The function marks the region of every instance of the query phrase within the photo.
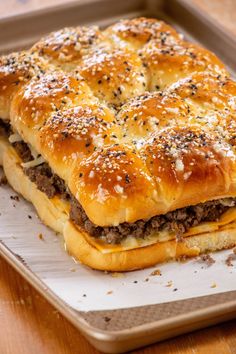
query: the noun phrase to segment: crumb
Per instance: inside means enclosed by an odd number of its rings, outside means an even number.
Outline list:
[[[189,259],[190,258],[185,255],[183,255],[177,258],[178,263],[179,262],[182,263],[186,263]]]
[[[27,216],[29,217],[27,218],[32,219],[32,216],[30,215]]]
[[[232,253],[230,254],[229,254],[225,262],[227,266],[231,266],[232,268],[233,264],[232,262],[235,260],[236,260],[236,253]],[[232,251],[234,252],[234,250]]]
[[[71,272],[76,272],[76,269],[75,268],[71,268],[70,271]]]
[[[110,322],[111,318],[106,316],[104,318],[105,323],[106,322]]]
[[[162,274],[160,269],[157,269],[153,271],[150,275],[151,276],[157,276],[155,275],[160,276],[162,275]]]
[[[52,311],[53,315],[54,315],[58,317],[60,315],[58,311],[59,310],[54,310]]]
[[[209,286],[212,288],[216,288],[217,286],[215,282],[211,284],[213,285]]]
[[[21,298],[20,297],[20,301],[19,299],[21,305],[25,305],[25,300]]]
[[[119,272],[115,272],[111,273],[111,276],[114,278],[123,278],[124,276],[124,274]]]
[[[7,180],[5,175],[3,175],[0,179],[0,186],[5,185],[7,184]]]
[[[170,287],[174,284],[173,283],[172,281],[168,281],[167,285],[164,286],[166,287]]]
[[[175,288],[173,290],[174,292],[178,290],[179,289]]]
[[[176,241],[179,243],[183,243],[184,241],[184,236],[183,238],[182,233],[178,232],[176,234]]]
[[[149,278],[147,278],[143,281],[148,282],[149,280]]]
[[[40,240],[44,240],[44,238],[41,232],[38,236],[38,237]]]
[[[135,283],[135,284],[139,282],[136,280],[132,282]]]
[[[215,263],[215,260],[208,254],[203,254],[200,256],[200,260],[206,263],[208,267]]]
[[[10,199],[15,201],[19,201],[19,196],[15,195],[16,196],[11,195],[10,198]]]
[[[106,293],[108,295],[113,294],[113,290],[112,292],[111,290]]]
[[[84,297],[87,297],[87,295],[85,294],[81,295]]]

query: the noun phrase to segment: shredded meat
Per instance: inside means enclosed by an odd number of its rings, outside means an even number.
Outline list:
[[[129,236],[144,238],[155,232],[166,230],[170,232],[174,232],[178,241],[182,241],[182,235],[191,227],[207,221],[216,221],[228,209],[236,205],[236,198],[221,199],[179,209],[168,213],[164,215],[155,216],[148,220],[139,220],[133,223],[129,223],[125,222],[117,226],[105,227],[101,227],[94,224],[89,220],[84,210],[80,204],[68,190],[63,180],[58,175],[54,174],[47,163],[44,163],[35,167],[25,168],[24,171],[31,181],[35,183],[40,191],[44,192],[50,199],[59,193],[62,198],[70,201],[70,217],[73,222],[87,231],[91,236],[99,238],[109,244],[118,244],[124,239]],[[32,156],[28,147],[24,142],[18,142],[13,144],[19,155],[24,162],[32,160]]]

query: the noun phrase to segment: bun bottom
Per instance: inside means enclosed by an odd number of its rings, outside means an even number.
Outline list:
[[[66,222],[64,236],[68,252],[82,263],[87,265],[94,269],[119,272],[120,271],[128,271],[146,268],[161,263],[171,260],[176,260],[182,257],[194,257],[207,252],[212,252],[230,248],[236,246],[236,228],[192,236],[186,237],[184,242],[176,242],[175,240],[162,242],[148,246],[125,251],[104,254],[88,243],[83,235],[71,222]]]
[[[68,203],[62,201],[58,198],[49,199],[45,194],[38,190],[36,186],[24,173],[20,164],[22,162],[12,146],[4,139],[0,137],[0,164],[2,164],[7,179],[10,185],[27,200],[33,204],[36,209],[39,216],[44,223],[55,231],[61,233],[64,237],[66,248],[69,253],[83,264],[98,270],[115,271],[127,271],[144,268],[173,259],[177,259],[181,257],[192,257],[200,255],[201,253],[212,252],[236,246],[236,227],[192,236],[185,237],[184,242],[177,242],[174,240],[161,242],[148,246],[130,250],[111,253],[103,253],[98,250],[88,242],[88,234],[85,238],[85,231],[76,226],[69,220]]]

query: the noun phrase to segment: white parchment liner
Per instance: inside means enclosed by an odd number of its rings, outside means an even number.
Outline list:
[[[59,297],[72,307],[81,311],[114,309],[155,304],[229,291],[236,290],[236,261],[231,268],[225,264],[226,258],[233,251],[231,250],[214,253],[213,257],[216,262],[211,266],[197,259],[192,260],[185,263],[172,262],[144,270],[126,273],[122,273],[120,276],[92,270],[77,263],[65,252],[61,238],[42,224],[38,218],[34,209],[30,204],[21,198],[19,201],[10,198],[16,194],[9,186],[0,186],[0,240],[14,253],[22,257],[29,268]],[[149,275],[156,269],[160,269],[161,275]]]

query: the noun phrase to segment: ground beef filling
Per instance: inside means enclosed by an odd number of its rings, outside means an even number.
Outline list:
[[[163,215],[155,216],[148,220],[139,220],[133,223],[123,223],[115,227],[100,227],[93,224],[88,218],[82,207],[73,196],[71,199],[71,204],[70,219],[76,224],[82,227],[91,235],[101,239],[105,242],[111,244],[118,244],[127,237],[130,236],[142,238],[145,238],[156,232],[165,230],[170,232],[174,232],[178,241],[182,241],[182,235],[191,227],[196,226],[202,222],[211,221],[217,221],[222,214],[230,208],[236,205],[236,199],[230,198],[212,201],[176,210]]]
[[[129,236],[144,238],[155,232],[166,230],[166,231],[175,233],[178,240],[181,241],[181,236],[191,227],[196,226],[202,222],[213,221],[217,221],[222,214],[230,208],[236,206],[236,198],[229,198],[212,201],[179,209],[168,213],[164,215],[155,216],[148,220],[139,220],[133,223],[123,223],[115,227],[103,227],[97,226],[90,221],[82,207],[76,199],[71,195],[64,182],[60,177],[54,174],[46,162],[35,167],[25,168],[24,172],[29,178],[33,182],[37,185],[38,189],[46,194],[50,199],[59,193],[61,197],[69,201],[71,206],[70,211],[70,218],[75,224],[80,226],[92,236],[100,239],[109,244],[118,244],[123,240]],[[32,157],[28,146],[24,142],[17,142],[12,144],[24,162],[32,161]]]
[[[0,120],[0,136],[9,137],[11,130],[10,124],[9,123],[4,121],[1,118]]]

